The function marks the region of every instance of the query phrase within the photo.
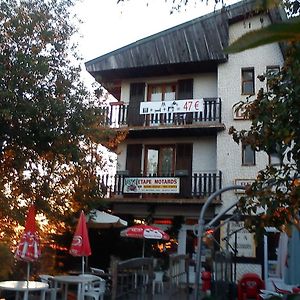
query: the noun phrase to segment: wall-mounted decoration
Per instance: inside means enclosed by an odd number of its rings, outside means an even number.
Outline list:
[[[233,113],[233,119],[236,120],[249,120],[249,118],[245,116],[245,110],[246,104],[241,102],[239,102],[234,105],[233,105],[232,109]]]

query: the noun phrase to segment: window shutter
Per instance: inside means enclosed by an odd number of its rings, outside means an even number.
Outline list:
[[[126,166],[126,170],[128,170],[129,174],[129,176],[140,176],[141,174],[141,166],[142,148],[142,144],[129,144],[128,146],[127,144],[127,149]]]
[[[128,125],[131,126],[142,126],[144,123],[144,116],[139,114],[140,107],[140,103],[144,101],[145,97],[145,84],[146,83],[143,82],[139,83],[134,83],[130,84],[130,96],[128,110]]]
[[[178,100],[193,99],[193,79],[188,79],[184,80],[179,80],[178,83],[178,87],[177,96]]]
[[[177,171],[184,170],[188,171],[186,176],[184,176],[180,177],[180,196],[183,197],[191,197],[192,183],[192,162],[193,148],[193,144],[177,144],[176,149],[176,172],[181,173]]]

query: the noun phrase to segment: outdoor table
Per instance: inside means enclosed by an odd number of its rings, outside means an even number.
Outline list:
[[[49,287],[47,283],[40,282],[34,281],[3,281],[1,282],[0,283],[0,290],[15,291],[16,293],[15,300],[19,299],[19,293],[22,292],[23,294],[23,300],[28,300],[29,293],[31,292],[35,292],[40,291],[40,298],[41,300],[45,300],[45,297],[46,291]]]
[[[84,290],[83,285],[92,282],[93,278],[92,280],[89,276],[84,277],[86,276],[67,275],[57,275],[59,276],[54,276],[53,279],[55,291],[51,296],[51,300],[56,300],[56,296],[58,288],[58,284],[64,285],[64,300],[67,300],[68,288],[69,285],[77,285],[77,300],[84,300]]]

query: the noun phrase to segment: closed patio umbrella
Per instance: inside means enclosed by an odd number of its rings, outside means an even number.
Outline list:
[[[82,274],[84,274],[84,270],[85,256],[87,256],[91,255],[91,250],[90,245],[87,228],[85,215],[83,211],[82,211],[80,215],[80,216],[72,242],[69,252],[72,256],[77,256],[82,257]]]
[[[29,208],[24,231],[21,238],[16,250],[15,256],[18,260],[22,260],[27,262],[27,282],[29,281],[30,267],[30,262],[37,260],[41,254],[40,249],[40,244],[39,237],[37,232],[35,219],[36,213],[34,204],[29,207]]]

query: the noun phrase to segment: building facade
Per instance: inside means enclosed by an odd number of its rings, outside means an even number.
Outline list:
[[[108,199],[114,214],[130,216],[134,219],[145,220],[164,229],[177,225],[176,252],[180,254],[189,253],[192,258],[195,251],[195,236],[194,232],[202,205],[213,192],[230,185],[250,183],[256,176],[257,172],[269,163],[269,156],[264,153],[256,153],[250,147],[236,144],[227,131],[232,125],[239,130],[249,128],[251,122],[244,118],[240,102],[254,98],[260,88],[267,88],[265,82],[260,82],[257,76],[269,71],[276,71],[283,64],[283,54],[279,44],[271,44],[234,54],[226,54],[223,49],[239,37],[248,32],[282,20],[282,12],[272,9],[267,15],[255,10],[253,1],[242,1],[218,11],[198,18],[161,32],[99,57],[86,63],[86,70],[118,100],[105,110],[104,125],[119,130],[129,130],[125,141],[119,145],[115,180]],[[240,231],[237,238],[239,244],[238,255],[253,264],[255,272],[262,274],[262,268],[253,238],[246,231]],[[213,201],[206,215],[207,222],[220,211],[234,203],[240,195],[237,191],[228,191]],[[227,230],[218,232],[218,242],[223,243]],[[235,230],[240,224],[233,222],[230,230]],[[243,239],[249,241],[243,244]]]

